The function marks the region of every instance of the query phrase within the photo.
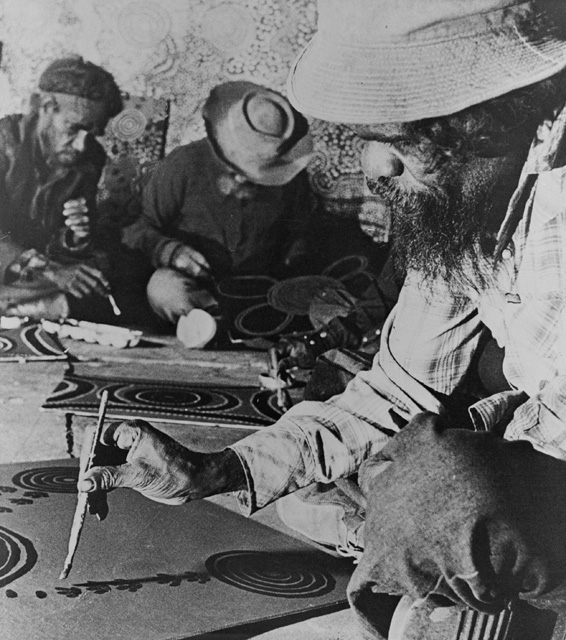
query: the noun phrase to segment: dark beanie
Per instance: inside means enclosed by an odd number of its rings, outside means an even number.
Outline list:
[[[72,56],[56,60],[49,65],[40,76],[39,83],[39,89],[46,92],[68,94],[95,101],[104,102],[107,106],[107,113],[109,118],[118,114],[122,109],[123,105],[120,91],[112,75],[102,68],[90,62],[86,61],[81,56]]]

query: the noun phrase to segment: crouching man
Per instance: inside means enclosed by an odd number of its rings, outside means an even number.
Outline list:
[[[107,280],[95,258],[94,245],[97,186],[107,157],[95,137],[102,135],[109,120],[123,108],[120,92],[111,74],[99,67],[78,57],[69,57],[52,62],[40,76],[37,91],[32,94],[30,113],[9,115],[0,120],[0,315],[55,319],[67,317],[73,301],[92,297],[92,304],[109,304],[101,297],[108,293],[109,287]]]

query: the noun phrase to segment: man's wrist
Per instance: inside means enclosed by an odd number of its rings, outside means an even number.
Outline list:
[[[198,495],[191,496],[191,499],[199,499],[218,494],[242,490],[247,487],[245,472],[241,462],[236,453],[230,449],[226,449],[222,451],[206,454],[202,454],[201,464],[198,473]]]

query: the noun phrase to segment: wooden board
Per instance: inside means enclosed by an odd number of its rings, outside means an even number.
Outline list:
[[[129,490],[118,490],[109,495],[110,514],[103,523],[88,515],[72,570],[67,580],[59,581],[76,499],[77,464],[73,459],[0,466],[0,637],[12,640],[115,640],[119,638],[141,640],[178,640],[226,628],[308,612],[317,615],[346,602],[345,589],[354,566],[347,560],[334,558],[306,544],[205,500],[176,508],[152,502]]]

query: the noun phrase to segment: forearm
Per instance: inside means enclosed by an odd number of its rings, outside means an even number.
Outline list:
[[[239,495],[241,508],[246,513],[252,513],[280,497],[316,482],[326,483],[354,474],[366,458],[379,452],[400,428],[391,417],[392,403],[369,387],[364,379],[358,375],[348,386],[344,393],[325,402],[305,401],[295,406],[274,425],[263,429],[230,446],[240,458],[246,474],[247,490]]]
[[[178,249],[183,246],[181,242],[165,234],[157,228],[153,227],[142,217],[133,224],[123,229],[122,234],[122,241],[129,248],[142,251],[145,255],[149,257],[154,267],[169,267],[171,263],[171,258]]]
[[[407,291],[383,327],[381,347],[371,370],[359,373],[348,385],[343,393],[325,402],[302,402],[284,415],[276,425],[260,431],[237,443],[232,447],[241,458],[246,469],[249,494],[240,495],[242,508],[250,513],[287,493],[314,482],[328,482],[353,474],[366,458],[377,453],[406,422],[422,411],[442,413],[442,398],[451,392],[464,375],[475,348],[478,320],[465,303],[461,308],[441,297],[437,304],[420,294],[418,290]],[[458,349],[460,369],[447,376],[448,367],[443,365],[444,359],[451,361]],[[426,340],[428,361],[424,361],[418,350],[420,335]],[[430,367],[431,360],[438,364],[439,369]],[[441,311],[446,319],[438,323]],[[447,332],[453,336],[452,341],[446,340]]]

